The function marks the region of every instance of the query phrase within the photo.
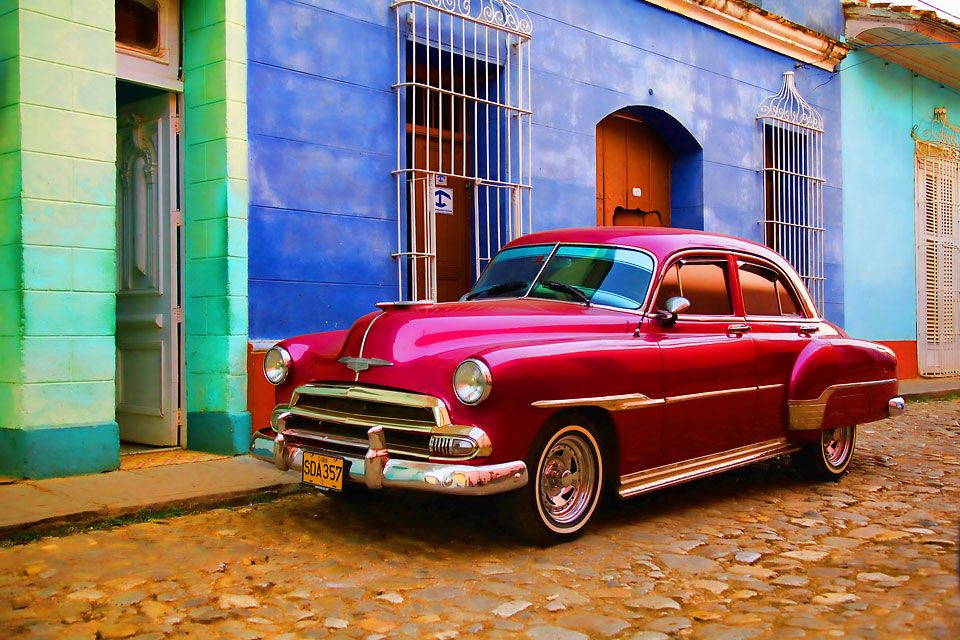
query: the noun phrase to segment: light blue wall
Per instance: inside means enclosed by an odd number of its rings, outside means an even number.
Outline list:
[[[396,165],[396,99],[390,88],[396,77],[396,19],[387,0],[248,0],[250,195],[250,334],[253,339],[278,338],[297,333],[345,327],[379,301],[396,298],[396,267],[389,255],[396,250],[396,208],[393,170]],[[823,114],[826,124],[827,318],[844,322],[842,249],[839,84],[823,69],[796,67],[796,61],[638,0],[571,1],[521,0],[534,22],[532,53],[533,128],[532,133],[534,229],[596,224],[596,124],[609,114],[631,105],[658,108],[685,127],[702,149],[702,192],[672,198],[679,206],[674,222],[758,240],[762,238],[762,143],[754,113],[762,99],[778,91],[784,71],[796,70],[799,91]]]
[[[923,77],[914,77],[914,72],[859,50],[848,56],[841,67],[844,188],[843,192],[845,275],[844,293],[846,329],[851,335],[876,340],[917,340],[914,159],[914,144],[910,134],[913,127],[933,113],[934,107],[945,106],[955,120],[960,119],[960,92]]]

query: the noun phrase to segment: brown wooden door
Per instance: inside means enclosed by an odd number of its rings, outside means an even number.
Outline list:
[[[597,127],[597,225],[602,226],[638,225],[662,227],[670,226],[670,171],[672,155],[665,143],[648,125],[627,116],[614,114],[601,121]]]
[[[433,192],[427,200],[426,195],[427,173],[418,171],[415,175],[414,202],[417,229],[411,231],[418,251],[430,252],[429,240],[425,236],[429,215],[435,218],[435,242],[437,283],[436,300],[440,302],[456,300],[468,291],[471,285],[470,223],[472,218],[473,200],[472,186],[468,180],[443,174],[437,177],[436,188],[448,190],[452,195],[452,208],[447,201],[444,207],[431,206],[438,197],[442,203],[446,199]],[[463,144],[461,135],[444,132],[443,144],[438,144],[438,137],[431,135],[429,153],[427,147],[427,132],[421,133],[418,128],[415,138],[417,166],[450,167],[453,173],[463,174]],[[416,276],[418,293],[425,292],[427,274],[424,269],[418,269]],[[443,214],[436,210],[449,210]],[[425,162],[429,155],[429,165]]]

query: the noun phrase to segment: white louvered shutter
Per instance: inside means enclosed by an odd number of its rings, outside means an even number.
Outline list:
[[[928,156],[917,153],[917,202],[918,314],[918,345],[920,374],[926,376],[960,376],[960,158]]]

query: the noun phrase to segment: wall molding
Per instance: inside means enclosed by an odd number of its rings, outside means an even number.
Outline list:
[[[715,28],[727,33],[802,62],[829,71],[834,71],[836,67],[850,51],[850,47],[835,39],[739,0],[646,0],[651,4]]]

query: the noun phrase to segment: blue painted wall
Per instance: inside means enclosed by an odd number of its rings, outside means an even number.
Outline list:
[[[344,327],[380,300],[396,299],[396,267],[389,255],[396,250],[395,182],[390,172],[396,167],[396,99],[390,88],[396,77],[396,21],[387,0],[248,0],[250,195],[250,338],[269,339],[304,332]],[[754,112],[763,98],[779,90],[783,71],[796,70],[799,90],[823,115],[826,122],[827,316],[842,324],[844,316],[841,202],[839,83],[821,69],[794,66],[796,61],[637,0],[608,0],[602,3],[525,0],[521,3],[533,18],[533,208],[535,229],[595,224],[596,124],[610,113],[632,106],[658,108],[682,125],[701,148],[702,165],[684,168],[693,177],[702,170],[702,193],[674,194],[675,222],[758,240],[762,238],[762,144]]]
[[[877,340],[917,340],[915,186],[914,142],[911,137],[912,128],[922,120],[931,116],[935,107],[946,106],[954,121],[960,119],[960,93],[866,52],[858,51],[850,55],[841,66],[843,138],[845,153],[843,161],[844,185],[843,202],[844,216],[845,290],[846,328],[852,335]]]

